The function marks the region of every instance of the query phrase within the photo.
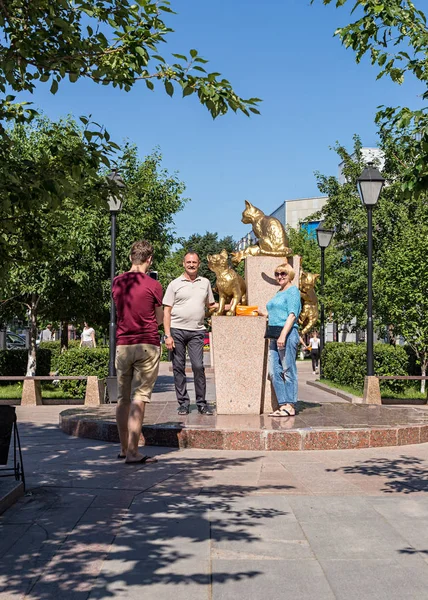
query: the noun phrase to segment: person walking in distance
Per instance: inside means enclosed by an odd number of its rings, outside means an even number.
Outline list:
[[[320,337],[319,339],[316,329],[311,336],[309,344],[311,348],[311,355],[313,375],[318,373],[319,354],[320,350]]]
[[[80,345],[80,347],[96,348],[95,330],[91,327],[89,327],[88,323],[84,321],[84,327],[82,331]]]
[[[207,308],[216,305],[209,280],[198,275],[200,260],[198,254],[190,251],[185,255],[183,263],[184,273],[169,284],[163,299],[164,309],[164,319],[165,343],[168,350],[172,351],[172,362],[176,394],[179,405],[178,414],[185,415],[189,414],[190,398],[187,390],[185,368],[187,349],[192,367],[194,378],[197,408],[199,413],[205,415],[213,415],[206,403],[206,380],[203,359],[204,333],[204,320]]]
[[[52,333],[52,325],[48,323],[45,329],[41,331],[40,338],[40,342],[48,341],[52,341],[53,338]]]
[[[118,395],[118,403],[116,411],[116,418],[120,439],[121,451],[117,458],[124,458],[127,464],[136,463],[156,462],[156,460],[140,454],[138,448],[146,403],[150,403],[152,390],[158,374],[161,348],[158,327],[163,323],[162,288],[159,282],[151,278],[147,273],[152,262],[153,248],[148,241],[138,241],[133,244],[130,254],[131,269],[115,278],[113,282],[112,293],[116,307],[117,317],[116,342],[116,360]]]

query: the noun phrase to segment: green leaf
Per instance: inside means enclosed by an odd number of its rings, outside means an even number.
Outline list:
[[[167,93],[170,97],[172,97],[174,93],[174,88],[172,83],[168,80],[166,81],[165,82],[165,89]]]
[[[183,97],[189,96],[189,95],[193,94],[195,90],[194,89],[192,86],[188,85],[183,89]]]

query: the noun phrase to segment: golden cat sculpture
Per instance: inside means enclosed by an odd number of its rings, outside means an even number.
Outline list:
[[[315,274],[301,271],[299,282],[299,287],[302,303],[302,309],[299,318],[299,324],[301,328],[300,334],[302,335],[310,331],[316,327],[319,315],[318,308],[318,303],[314,288],[316,281],[320,274]]]
[[[228,316],[235,316],[237,304],[246,305],[246,285],[244,280],[234,269],[230,268],[227,251],[224,248],[221,253],[207,256],[208,264],[209,269],[216,274],[216,286],[219,296],[219,306],[217,311],[213,313],[217,317],[225,314],[225,305],[230,303],[230,307],[226,314]]]
[[[246,224],[251,224],[253,232],[258,240],[256,244],[248,247],[244,250],[232,253],[232,262],[236,264],[249,255],[253,256],[260,255],[280,257],[286,257],[292,255],[292,251],[288,246],[288,241],[286,233],[283,226],[279,220],[273,217],[267,216],[261,210],[254,206],[250,202],[245,201],[246,207],[242,214],[242,222]]]

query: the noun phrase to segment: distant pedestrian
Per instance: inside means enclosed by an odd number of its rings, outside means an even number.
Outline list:
[[[117,343],[116,360],[118,395],[118,403],[116,411],[116,418],[122,450],[117,458],[125,458],[126,463],[137,463],[156,462],[156,459],[141,455],[138,449],[146,403],[150,403],[152,390],[158,374],[161,349],[158,328],[163,323],[162,288],[159,282],[151,278],[147,273],[152,263],[153,247],[148,241],[138,241],[133,244],[130,254],[131,269],[114,279],[112,292],[117,314],[116,345]]]
[[[318,368],[320,353],[320,339],[318,335],[317,331],[314,331],[310,339],[309,344],[312,362],[312,366],[313,374],[318,374]]]
[[[47,324],[46,328],[41,332],[40,337],[40,342],[52,341],[53,338],[52,333],[52,326],[51,324]]]
[[[203,359],[203,352],[205,332],[204,320],[207,308],[214,306],[215,302],[210,283],[208,279],[198,275],[200,260],[197,253],[189,251],[185,256],[183,261],[184,273],[169,284],[163,299],[164,311],[165,346],[172,354],[172,362],[176,395],[179,404],[178,415],[185,415],[189,414],[190,399],[187,389],[185,369],[186,363],[186,348],[188,353],[193,372],[197,407],[199,413],[205,415],[213,415],[206,402],[206,380]]]
[[[80,347],[96,348],[96,343],[95,330],[91,327],[89,327],[88,323],[84,321],[84,327],[82,331],[80,343]]]

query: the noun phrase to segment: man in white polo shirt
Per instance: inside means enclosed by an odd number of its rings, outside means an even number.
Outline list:
[[[198,275],[200,260],[196,252],[188,252],[185,256],[183,261],[184,271],[183,275],[172,281],[169,285],[163,298],[164,314],[165,343],[168,350],[172,351],[172,360],[175,388],[179,405],[178,414],[186,416],[189,412],[190,400],[187,390],[185,370],[186,354],[186,347],[188,352],[194,376],[195,389],[198,412],[205,415],[213,415],[206,403],[206,381],[203,360],[204,332],[204,321],[207,307],[213,306],[215,302],[210,283],[208,279]]]

